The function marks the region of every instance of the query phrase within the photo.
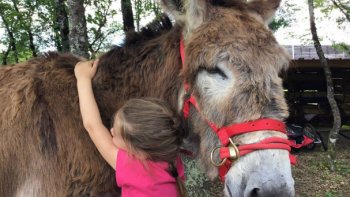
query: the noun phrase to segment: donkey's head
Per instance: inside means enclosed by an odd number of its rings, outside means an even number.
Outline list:
[[[247,3],[240,0],[189,0],[183,3],[169,0],[163,2],[165,8],[172,13],[176,21],[183,26],[183,35],[185,46],[185,63],[183,73],[185,80],[190,86],[189,92],[193,95],[197,102],[199,111],[191,106],[189,116],[189,127],[192,132],[199,136],[199,163],[211,179],[218,176],[218,168],[212,165],[210,157],[212,150],[222,144],[213,130],[208,124],[207,120],[219,127],[265,118],[269,118],[282,121],[289,115],[283,92],[282,81],[279,75],[280,71],[288,67],[289,57],[285,50],[279,45],[267,25],[279,5],[280,0],[255,0]],[[291,173],[291,168],[288,151],[279,149],[257,150],[233,161],[225,178],[225,195],[230,196],[294,196],[294,183]],[[232,138],[233,143],[241,145],[255,143],[270,137],[286,138],[285,134],[267,129],[260,129],[259,131],[242,134]],[[219,151],[213,151],[213,160],[220,161]]]

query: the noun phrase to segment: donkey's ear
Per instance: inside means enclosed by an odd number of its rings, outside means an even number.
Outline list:
[[[172,16],[173,16],[176,21],[176,22],[183,23],[185,22],[185,15],[182,1],[180,0],[160,0],[160,4],[164,11],[168,14]]]
[[[249,2],[248,3],[248,7],[255,12],[261,16],[265,23],[265,24],[269,24],[271,21],[276,11],[280,4],[281,0],[253,0]]]
[[[185,6],[186,12],[186,24],[187,32],[191,32],[194,29],[198,27],[202,24],[206,17],[208,13],[208,7],[209,1],[207,0],[186,0]]]

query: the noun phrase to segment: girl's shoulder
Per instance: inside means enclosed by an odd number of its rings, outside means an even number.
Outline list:
[[[125,150],[121,149],[118,150],[117,161],[117,166],[123,165],[123,167],[134,169],[134,170],[137,169],[141,168],[142,169],[148,170],[151,168],[155,168],[168,169],[169,166],[167,162],[159,161],[154,161],[146,159],[147,160],[142,160],[138,158],[134,155],[130,153]]]
[[[163,161],[141,160],[136,157],[133,155],[122,149],[119,149],[118,151],[116,167],[116,172],[123,177],[124,175],[127,176],[131,174],[154,176],[165,177],[170,178],[169,169],[169,165],[167,162]],[[184,166],[182,161],[180,157],[179,156],[176,160],[176,166],[179,176],[183,179],[185,179],[184,174]]]

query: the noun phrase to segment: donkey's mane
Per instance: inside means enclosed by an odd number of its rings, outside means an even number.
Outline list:
[[[107,52],[102,55],[103,59],[107,59],[108,64],[103,66],[112,71],[114,66],[118,65],[120,60],[116,59],[116,58],[125,56],[141,46],[148,41],[158,37],[169,31],[173,29],[173,25],[170,19],[166,14],[162,14],[140,30],[140,32],[130,32],[126,33],[126,37],[124,43],[119,46],[115,45],[111,47]],[[28,60],[28,63],[35,64],[43,64],[43,62],[52,62],[51,67],[68,69],[71,74],[73,74],[73,70],[75,63],[83,59],[68,53],[62,53],[55,51],[49,51],[43,53],[39,56],[35,58]]]
[[[143,42],[157,37],[172,29],[173,25],[170,19],[166,14],[162,14],[144,27],[142,28],[140,32],[130,32],[126,33],[126,39],[125,39],[123,44],[120,45],[121,47],[126,46],[137,44],[138,45]],[[247,8],[247,4],[241,1],[225,0],[212,0],[212,4],[215,6],[226,7],[234,7],[240,10],[244,10]],[[174,2],[178,10],[182,10],[183,8],[182,2],[178,0],[174,0]]]
[[[121,46],[139,45],[141,43],[148,40],[153,39],[159,36],[172,29],[173,25],[170,19],[166,14],[162,14],[162,15],[158,17],[144,27],[142,28],[140,32],[130,32],[126,33],[126,38]]]
[[[140,65],[134,62],[142,62],[153,53],[153,58],[160,58],[159,62],[163,58],[160,54],[159,49],[161,45],[167,45],[164,43],[171,43],[171,45],[175,45],[180,36],[179,30],[179,26],[173,26],[172,22],[168,16],[163,14],[143,28],[142,28],[140,32],[128,32],[125,39],[124,43],[118,46],[114,46],[104,54],[100,58],[99,67],[99,71],[95,77],[97,81],[103,80],[101,76],[107,76],[114,75],[114,76],[118,73],[122,73],[127,72],[126,70],[134,69],[135,72],[140,69]],[[148,63],[148,69],[158,70],[158,67],[152,63]],[[167,49],[172,49],[172,46],[166,46]],[[174,59],[178,57],[170,57]]]
[[[247,4],[241,1],[225,0],[212,0],[212,4],[215,6],[226,7],[235,7],[240,10],[243,10],[247,8]]]

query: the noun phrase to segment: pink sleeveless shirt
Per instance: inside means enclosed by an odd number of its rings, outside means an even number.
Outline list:
[[[122,190],[122,197],[164,197],[162,196],[170,197],[177,197],[176,181],[174,177],[173,178],[167,170],[169,165],[165,162],[154,162],[149,160],[143,161],[143,162],[128,154],[126,151],[119,149],[117,154],[116,173],[116,178],[117,184]],[[177,167],[179,176],[184,180],[184,167],[182,162],[179,157],[177,160]]]

